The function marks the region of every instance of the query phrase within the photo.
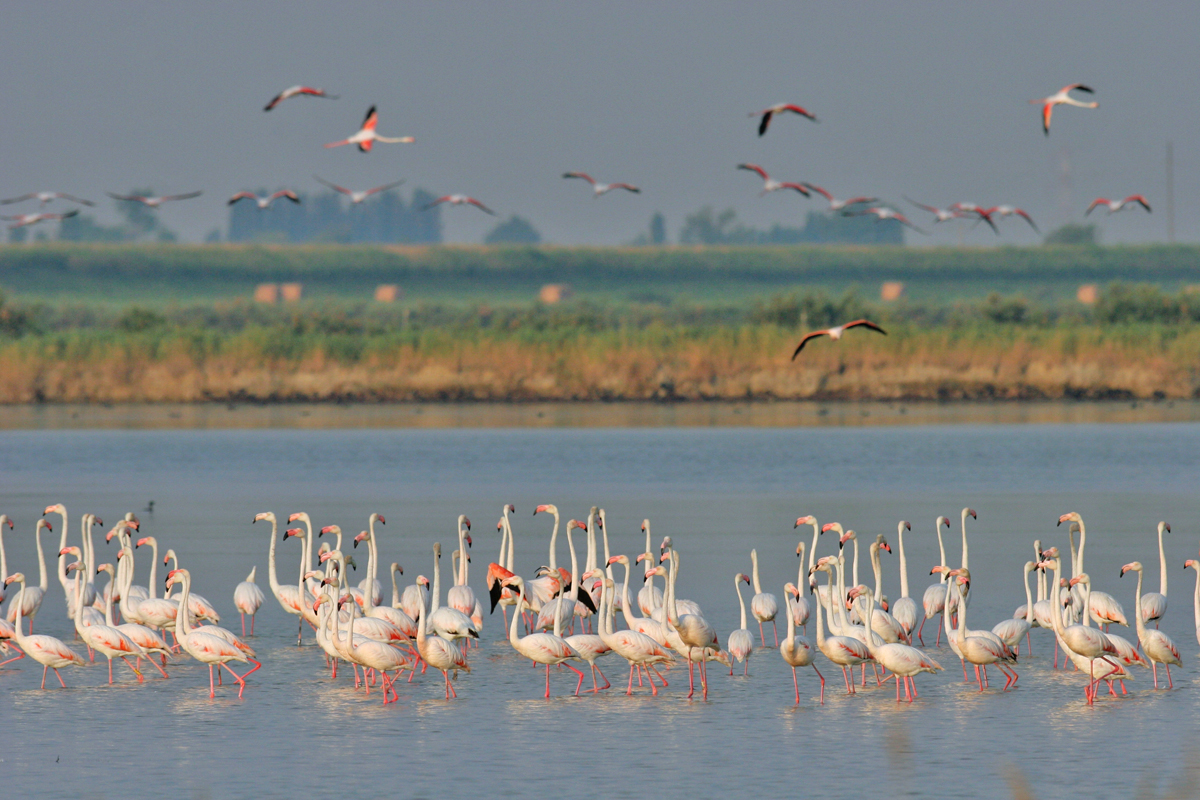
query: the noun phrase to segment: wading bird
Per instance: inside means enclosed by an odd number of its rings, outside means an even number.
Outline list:
[[[580,172],[566,172],[561,176],[565,179],[572,179],[576,178],[585,180],[591,185],[594,193],[594,197],[598,197],[614,189],[622,189],[634,193],[640,193],[640,188],[631,184],[619,182],[609,183],[599,183],[586,173]]]
[[[285,100],[297,96],[306,96],[320,97],[331,99],[337,99],[338,95],[331,95],[324,90],[300,85],[295,85],[284,90],[274,97],[263,109],[267,113]]]
[[[232,196],[226,204],[233,205],[241,200],[246,199],[254,200],[257,206],[261,210],[265,210],[277,199],[282,197],[290,200],[298,205],[301,201],[298,195],[292,190],[281,190],[272,194],[264,196],[259,196],[247,191],[240,192]]]
[[[847,330],[857,327],[863,327],[887,336],[886,331],[876,324],[866,319],[860,319],[827,329],[813,331],[805,335],[795,349],[792,355],[793,361],[809,341],[822,336],[828,336],[835,341],[839,340]]]
[[[386,191],[399,186],[406,181],[403,179],[362,191],[354,191],[325,180],[314,174],[314,179],[326,186],[349,197],[351,204],[359,204],[372,195]]]
[[[752,117],[758,116],[762,118],[758,129],[758,136],[763,136],[767,130],[774,115],[786,112],[790,112],[807,118],[814,122],[819,122],[816,116],[799,105],[784,103],[780,103],[758,112],[750,112],[747,116]]]
[[[495,215],[495,212],[476,199],[462,194],[453,194],[440,197],[424,206],[422,210],[427,210],[442,203],[448,203],[455,206],[467,204],[472,205],[491,215]]]
[[[1094,101],[1090,102],[1079,101],[1070,96],[1070,91],[1078,91],[1093,94],[1094,90],[1083,84],[1077,83],[1063,87],[1059,92],[1044,98],[1029,101],[1030,104],[1040,105],[1042,109],[1042,122],[1045,135],[1049,135],[1052,113],[1054,106],[1062,104],[1085,108],[1098,108],[1098,103]]]
[[[1116,213],[1124,210],[1135,205],[1139,205],[1144,208],[1147,212],[1151,212],[1151,208],[1148,202],[1144,196],[1140,194],[1137,194],[1126,197],[1121,200],[1111,200],[1101,197],[1096,198],[1088,207],[1085,213],[1085,216],[1089,215],[1094,209],[1101,206],[1105,207],[1109,214]]]
[[[380,136],[376,132],[378,117],[375,105],[368,109],[359,131],[346,139],[324,145],[325,148],[332,148],[352,144],[356,144],[361,152],[370,152],[375,141],[386,143],[415,143],[415,137],[410,136],[393,138]]]

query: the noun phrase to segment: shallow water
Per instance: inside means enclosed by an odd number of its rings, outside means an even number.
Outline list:
[[[1088,523],[1087,571],[1133,613],[1133,577],[1117,578],[1120,565],[1136,558],[1147,566],[1147,589],[1158,589],[1155,522],[1169,520],[1170,608],[1163,625],[1185,655],[1172,692],[1152,692],[1149,672],[1139,670],[1127,697],[1084,706],[1081,675],[1050,670],[1051,636],[1035,629],[1033,658],[1021,659],[1019,688],[1007,694],[963,685],[957,661],[945,646],[934,653],[947,672],[918,677],[919,702],[896,705],[891,686],[845,697],[838,671],[819,656],[827,682],[824,707],[812,669],[800,671],[801,704],[794,707],[790,675],[774,648],[755,651],[747,680],[713,670],[709,701],[686,700],[686,670],[672,669],[666,693],[571,697],[573,672],[552,673],[552,699],[542,700],[543,674],[520,662],[503,640],[499,614],[486,621],[482,648],[469,654],[474,671],[457,681],[458,701],[444,702],[439,675],[400,685],[400,703],[385,707],[328,675],[310,634],[295,648],[295,622],[267,595],[254,643],[264,661],[240,702],[228,686],[209,701],[204,669],[186,661],[138,686],[127,671],[109,688],[104,666],[63,671],[69,689],[37,690],[40,676],[28,659],[0,669],[1,773],[12,788],[40,782],[42,797],[123,797],[133,776],[155,791],[217,797],[288,797],[324,790],[406,797],[544,794],[546,777],[592,776],[599,796],[696,796],[812,794],[816,784],[841,775],[868,792],[888,780],[888,796],[1006,797],[1009,769],[1023,773],[1039,796],[1070,796],[1082,782],[1106,781],[1113,796],[1182,776],[1200,720],[1191,573],[1180,568],[1200,544],[1200,424],[1158,423],[764,428],[650,428],[255,430],[29,430],[0,432],[0,509],[14,518],[17,531],[5,533],[10,570],[37,574],[32,532],[38,511],[61,500],[72,514],[71,541],[77,543],[79,514],[91,510],[109,522],[154,500],[154,514],[142,513],[144,530],[175,550],[231,628],[238,628],[231,591],[255,563],[265,592],[268,529],[249,522],[257,511],[310,511],[317,525],[336,523],[355,533],[376,510],[389,520],[379,531],[381,560],[405,565],[405,581],[432,569],[432,542],[452,550],[457,513],[475,522],[471,584],[483,596],[483,574],[500,545],[494,527],[502,502],[516,504],[517,570],[527,574],[546,560],[550,521],[529,516],[537,503],[557,502],[565,517],[583,517],[593,503],[607,508],[613,552],[640,552],[642,517],[651,518],[655,538],[670,534],[684,556],[679,595],[698,600],[724,639],[739,621],[732,576],[750,568],[749,549],[758,548],[765,590],[777,594],[797,573],[795,518],[808,513],[855,528],[865,539],[884,532],[897,553],[896,521],[914,522],[906,541],[912,594],[919,599],[938,555],[932,520],[941,513],[955,521],[946,543],[951,563],[960,560],[958,510],[970,504],[980,519],[968,522],[973,579],[969,624],[989,628],[1025,600],[1019,577],[1035,537],[1067,549],[1059,514],[1077,509]],[[53,575],[36,630],[71,638],[61,593]],[[300,552],[293,539],[279,546],[280,579],[294,581]],[[885,590],[899,596],[897,558],[884,554]],[[624,684],[623,661],[600,662],[614,684]],[[148,581],[145,548],[138,551],[138,583]],[[58,519],[45,542],[52,569]],[[111,559],[114,547],[97,542],[99,560]],[[819,553],[835,550],[826,534]],[[569,562],[560,536],[559,563]]]

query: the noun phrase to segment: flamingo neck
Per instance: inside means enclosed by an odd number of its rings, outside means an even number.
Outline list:
[[[434,555],[434,582],[430,600],[430,616],[440,607],[440,552],[435,548]]]
[[[1135,606],[1134,610],[1136,619],[1136,629],[1139,641],[1143,640],[1148,632],[1143,618],[1142,609],[1143,569],[1137,569],[1137,582],[1135,590]],[[1087,612],[1085,607],[1085,615]]]
[[[1032,624],[1034,617],[1034,606],[1029,585],[1029,574],[1031,570],[1026,569],[1024,573],[1023,580],[1026,597],[1026,612],[1025,619],[1027,623]]]
[[[735,590],[737,593],[740,609],[740,629],[747,629],[747,620],[745,606],[740,587],[741,579],[740,573],[735,576]]]
[[[940,565],[946,568],[947,564],[944,542],[941,532],[941,516],[935,523],[935,530],[938,542],[940,555]],[[939,584],[945,584],[947,580],[947,576],[944,571],[939,574]]]
[[[35,534],[35,538],[39,567],[39,586],[44,594],[48,587],[48,575],[46,562],[41,542],[41,536],[42,526],[38,525],[36,529]]]
[[[1160,587],[1159,591],[1165,598],[1167,594],[1168,579],[1163,540],[1164,527],[1160,524],[1158,531],[1158,542],[1160,562]]]
[[[268,563],[268,577],[271,590],[278,597],[282,588],[278,580],[277,573],[276,548],[277,521],[272,516]],[[150,593],[151,597],[155,597],[154,578],[154,573],[157,563],[157,548],[155,545],[154,554],[154,560],[152,564]]]
[[[751,553],[752,561],[752,572],[753,584],[756,594],[762,594],[761,583],[760,585],[758,559],[756,549],[752,549]]]
[[[901,597],[909,598],[909,590],[906,557],[904,543],[904,526],[900,525],[898,531],[899,560],[900,566],[901,590]]]
[[[556,506],[553,513],[554,519],[554,524],[549,549],[549,568],[557,574],[556,545],[560,524],[560,516]]]
[[[115,627],[113,615],[113,595],[119,592],[116,587],[114,574],[110,572],[107,587],[107,596],[105,606],[105,624],[110,627]]]

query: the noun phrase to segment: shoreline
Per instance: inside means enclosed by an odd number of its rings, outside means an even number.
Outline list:
[[[804,401],[750,402],[646,402],[642,401],[530,403],[227,403],[20,404],[0,406],[0,430],[114,430],[335,429],[558,428],[833,427],[1040,424],[1115,424],[1200,422],[1200,401],[1070,401],[840,402]]]

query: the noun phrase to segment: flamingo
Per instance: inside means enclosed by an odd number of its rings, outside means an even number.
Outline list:
[[[825,637],[822,613],[826,605],[818,599],[816,606],[817,646],[830,661],[839,666],[842,670],[848,694],[855,694],[851,673],[846,672],[848,667],[852,674],[854,667],[873,659],[865,643],[856,638],[845,636],[833,635]],[[815,572],[822,571],[827,573],[827,595],[833,598],[833,564],[837,562],[837,557],[827,556],[817,561],[809,573],[815,577]],[[843,606],[839,603],[838,610],[843,612]]]
[[[780,182],[772,179],[762,167],[751,163],[739,163],[736,168],[740,170],[746,170],[755,172],[764,180],[764,186],[759,196],[783,189],[788,189],[796,191],[805,197],[809,197],[809,192],[805,185],[801,183],[791,182]]]
[[[591,668],[593,680],[593,693],[597,693],[603,689],[608,689],[611,685],[608,679],[596,665],[596,659],[612,651],[611,646],[597,633],[581,633],[565,637],[565,640]],[[604,570],[595,569],[587,571],[582,577],[581,581],[597,576],[604,576]],[[605,687],[599,687],[596,678],[597,671],[606,683]],[[600,590],[603,594],[603,584]]]
[[[245,580],[236,586],[233,595],[234,604],[241,616],[242,636],[246,636],[245,625],[245,616],[249,615],[251,619],[251,626],[250,635],[254,635],[254,622],[256,613],[265,601],[265,596],[255,582],[256,566],[254,566]]]
[[[821,195],[827,200],[831,211],[841,211],[851,206],[878,202],[880,198],[861,196],[845,200],[836,199],[828,190],[810,182],[801,182],[802,186],[809,190],[817,193]]]
[[[796,667],[811,666],[821,681],[820,702],[823,706],[825,679],[814,663],[815,651],[804,636],[796,635],[794,618],[790,606],[793,596],[799,596],[799,590],[796,585],[789,582],[785,584],[784,591],[788,625],[785,639],[779,647],[781,658],[792,668],[796,701],[796,705],[800,703]]]
[[[293,97],[300,96],[305,96],[320,97],[330,99],[337,99],[338,95],[329,94],[325,90],[301,85],[297,85],[288,88],[276,95],[264,108],[264,112],[268,112],[284,101]]]
[[[1106,656],[1109,654],[1116,655],[1116,647],[1098,630],[1078,624],[1074,624],[1064,627],[1059,609],[1055,609],[1052,619],[1054,629],[1059,642],[1067,656],[1078,666],[1087,666],[1089,673],[1089,683],[1084,693],[1088,704],[1094,703],[1096,684],[1101,680],[1114,677],[1126,677],[1122,668]],[[1061,560],[1058,556],[1057,548],[1052,548],[1046,553],[1050,558],[1041,565],[1054,569],[1054,585],[1058,584],[1061,577]],[[1096,677],[1096,661],[1101,661],[1101,676]],[[1089,589],[1085,583],[1085,592]]]
[[[146,652],[129,637],[111,625],[96,623],[85,626],[82,619],[83,603],[77,602],[75,608],[75,622],[76,632],[88,647],[106,656],[109,663],[109,684],[113,683],[112,664],[113,658],[121,658],[134,673],[139,683],[143,682],[143,677],[139,669],[127,660],[129,656],[150,658]],[[68,570],[86,568],[79,561],[68,566]]]
[[[39,568],[39,583],[36,587],[23,588],[20,604],[10,601],[6,617],[8,622],[15,624],[18,616],[28,617],[29,625],[29,633],[32,634],[34,618],[41,606],[48,589],[48,573],[44,554],[41,544],[41,532],[43,528],[52,532],[51,524],[43,518],[38,518],[35,529],[35,539]]]
[[[610,183],[599,183],[587,173],[581,172],[566,172],[561,176],[565,179],[582,179],[588,182],[591,186],[593,190],[595,199],[615,189],[622,189],[632,193],[640,193],[640,188],[631,184],[618,182]]]
[[[271,591],[285,612],[298,617],[298,627],[297,646],[301,645],[304,620],[301,607],[302,602],[311,605],[314,598],[309,596],[301,597],[298,587],[280,584],[277,576],[276,561],[276,548],[277,520],[274,512],[262,512],[255,515],[252,524],[262,521],[269,521],[271,525],[268,560],[268,578]],[[286,532],[283,538],[287,538]]]
[[[1196,559],[1187,559],[1184,564],[1184,569],[1191,568],[1197,570],[1197,576],[1196,587],[1194,593],[1194,620],[1196,628],[1196,633],[1197,641],[1200,642],[1200,562]]]
[[[572,528],[587,530],[586,524],[577,520],[569,520],[566,527],[566,533],[572,568],[566,579],[568,583],[567,589],[559,593],[558,597],[544,603],[538,614],[534,627],[535,629],[546,630],[553,627],[558,616],[558,606],[564,605],[563,616],[573,628],[576,605],[581,604],[589,607],[594,613],[595,607],[589,594],[581,591],[577,555],[571,535]],[[569,597],[565,596],[567,592],[571,593]]]
[[[562,664],[579,675],[575,694],[577,697],[584,677],[582,672],[566,662],[572,659],[581,659],[580,655],[571,647],[569,643],[556,634],[538,632],[519,638],[517,631],[520,614],[515,613],[509,629],[509,643],[518,653],[527,658],[546,667],[545,697],[549,699],[549,666]],[[525,583],[521,577],[514,575],[505,581],[508,585],[516,587],[519,599],[518,610],[525,599]],[[555,629],[560,628],[563,614],[563,603],[556,606],[557,610]]]
[[[751,612],[759,624],[762,643],[765,648],[765,634],[762,626],[765,621],[772,621],[775,640],[775,645],[778,646],[778,638],[775,620],[778,612],[778,604],[774,594],[763,592],[759,578],[758,559],[756,549],[752,549],[751,553],[754,588],[756,593],[751,601]]]
[[[370,152],[375,141],[386,143],[415,143],[415,138],[411,136],[400,137],[396,138],[384,137],[376,133],[376,127],[378,119],[376,108],[373,104],[368,110],[359,131],[346,139],[324,145],[325,148],[332,148],[352,144],[356,144],[361,152]]]
[[[806,334],[796,347],[791,357],[793,361],[803,349],[810,340],[824,336],[828,336],[834,341],[840,340],[846,331],[858,327],[863,327],[869,330],[875,331],[883,335],[887,335],[885,330],[878,325],[866,319],[859,319],[835,327],[813,331]]]
[[[1085,213],[1085,216],[1089,215],[1094,209],[1100,206],[1105,207],[1109,215],[1122,211],[1128,207],[1139,205],[1144,208],[1147,212],[1151,212],[1151,208],[1146,198],[1140,194],[1137,194],[1126,197],[1121,200],[1111,200],[1101,197],[1096,198],[1088,207]]]
[[[488,565],[486,580],[491,606],[490,613],[494,613],[495,606],[501,605],[506,631],[507,627],[507,607],[516,603],[512,590],[503,586],[503,580],[514,574],[515,555],[509,513],[515,513],[515,505],[507,503],[502,508],[502,515],[497,524],[497,530],[501,532],[501,547],[497,562],[493,562]]]
[[[429,629],[443,637],[452,640],[462,638],[478,638],[479,632],[473,622],[467,614],[448,606],[440,606],[440,564],[441,548],[440,543],[435,543],[433,547],[435,562],[434,581],[430,599],[430,607],[427,617]],[[418,576],[418,583],[428,584],[428,579],[423,576]]]
[[[811,613],[808,601],[802,595],[798,594],[791,602],[790,606],[795,624],[803,628],[806,636],[806,625]],[[796,554],[799,560],[799,565],[796,586],[804,585],[804,580],[806,573],[806,567],[804,561],[805,544],[802,539],[798,544]]]
[[[466,195],[460,194],[449,194],[438,198],[424,206],[422,210],[427,210],[436,206],[442,203],[448,203],[454,206],[468,204],[476,207],[488,214],[495,216],[495,212],[476,199]]]
[[[281,190],[272,194],[260,196],[248,191],[239,192],[233,195],[226,204],[231,206],[244,199],[254,200],[259,210],[263,210],[268,209],[275,199],[286,198],[296,204],[302,203],[299,197],[293,190]]]
[[[953,208],[944,209],[920,203],[904,195],[903,198],[913,205],[934,215],[934,224],[949,221],[960,218],[966,213]]]
[[[1000,205],[987,209],[980,213],[981,220],[985,218],[990,222],[993,216],[1005,217],[1008,216],[1018,216],[1022,218],[1032,227],[1034,231],[1040,233],[1040,230],[1028,213],[1022,209],[1011,205]]]
[[[379,563],[377,545],[377,537],[375,531],[375,523],[386,524],[386,519],[380,514],[374,511],[368,519],[368,530],[362,532],[354,538],[354,545],[355,550],[360,541],[366,541],[368,548],[368,563],[367,574],[359,583],[358,588],[362,595],[362,599],[358,600],[360,606],[366,605],[361,601],[366,599],[366,595],[370,594],[371,605],[376,606],[382,603],[383,596],[382,591],[383,587],[377,576]]]
[[[162,657],[164,664],[167,657],[171,655],[171,649],[160,635],[148,627],[137,623],[129,622],[118,625],[114,623],[112,606],[114,593],[125,594],[132,577],[132,571],[126,568],[124,585],[117,584],[116,592],[110,591],[106,593],[104,624],[115,629],[126,636],[147,654],[157,653]],[[102,564],[96,569],[109,575],[109,589],[117,580],[114,568],[111,564]],[[127,544],[118,553],[118,559],[130,557],[132,550]],[[163,668],[150,657],[146,659],[158,669],[164,678],[169,677]]]
[[[175,635],[180,645],[192,657],[208,666],[210,678],[210,699],[216,696],[213,681],[213,666],[224,666],[239,684],[238,698],[242,698],[245,687],[245,678],[262,667],[261,663],[241,648],[218,636],[214,635],[205,628],[192,628],[187,611],[189,606],[191,577],[188,569],[176,568],[167,574],[166,585],[170,587],[179,582],[182,586]],[[229,665],[231,661],[253,664],[253,668],[239,676]]]
[[[666,687],[666,682],[657,671],[656,664],[672,664],[672,658],[662,643],[636,630],[614,631],[612,622],[615,611],[611,601],[614,594],[615,583],[606,577],[601,583],[601,603],[599,627],[601,637],[613,652],[626,659],[630,666],[627,696],[632,694],[632,682],[635,669],[646,669],[653,695],[657,697],[657,687],[649,675],[652,668]],[[625,559],[626,579],[629,573],[629,562]],[[625,557],[614,555],[611,560]],[[623,611],[628,612],[628,606]]]
[[[336,191],[349,197],[352,205],[361,203],[368,198],[378,193],[384,192],[397,187],[406,182],[403,179],[362,191],[354,191],[323,179],[318,176],[314,175],[314,179],[326,186]]]
[[[457,522],[457,532],[460,556],[459,569],[455,574],[454,585],[447,590],[447,606],[456,609],[469,617],[472,613],[476,604],[476,596],[467,581],[467,565],[469,560],[466,548],[471,545],[471,537],[465,532],[470,530],[471,526],[470,520],[464,515],[459,514]]]
[[[53,213],[30,213],[11,216],[0,216],[0,219],[13,222],[14,224],[7,226],[11,229],[15,229],[48,221],[59,221],[75,216],[80,212],[76,209],[66,212],[57,214]]]
[[[108,196],[114,199],[124,201],[141,203],[150,208],[158,208],[164,203],[172,201],[180,201],[194,198],[201,195],[203,191],[194,191],[177,195],[157,196],[129,195],[120,195],[109,192],[105,192]]]
[[[646,564],[646,576],[642,587],[638,593],[638,603],[643,617],[651,617],[654,609],[661,606],[663,602],[663,592],[654,586],[653,580],[649,574],[655,566],[647,559]],[[644,554],[649,555],[651,551],[651,543],[650,520],[645,518],[642,523],[641,530],[645,533],[646,543]]]
[[[121,613],[127,618],[150,627],[162,629],[174,629],[178,608],[178,602],[169,598],[157,598],[157,583],[156,579],[158,560],[157,556],[158,548],[156,539],[152,537],[144,537],[135,543],[134,549],[148,543],[153,550],[148,588],[149,598],[136,600],[131,597],[122,597]]]
[[[387,705],[389,690],[397,702],[399,698],[394,687],[395,681],[402,669],[413,669],[413,663],[397,648],[385,643],[369,638],[356,638],[354,629],[358,614],[349,614],[347,639],[345,643],[341,642],[339,621],[334,618],[334,631],[335,645],[346,659],[367,669],[375,670],[381,677],[383,686],[383,704]],[[387,673],[394,670],[396,674],[389,680]],[[323,595],[321,600],[332,599],[327,595]],[[461,668],[470,670],[464,663]],[[370,691],[368,684],[365,690]]]
[[[1128,627],[1128,622],[1122,605],[1107,592],[1091,591],[1089,586],[1090,598],[1089,604],[1084,604],[1087,611],[1098,624],[1107,625],[1114,623]],[[1079,526],[1080,540],[1077,562],[1076,576],[1084,571],[1083,567],[1086,542],[1086,528],[1080,515],[1076,512],[1069,512],[1059,517],[1059,525],[1065,521],[1072,522]]]
[[[811,515],[798,517],[794,524],[794,529],[807,523],[813,527],[813,535],[811,547],[809,548],[808,565],[809,584],[810,592],[815,592],[822,602],[828,602],[828,586],[824,587],[826,591],[822,593],[817,583],[813,570],[819,537],[822,532],[821,527],[816,517]],[[801,548],[797,547],[797,555],[799,556]]]
[[[672,549],[663,554],[662,559],[670,559],[671,563],[666,604],[666,614],[668,638],[669,644],[689,661],[689,681],[690,685],[689,698],[694,694],[693,678],[691,665],[698,661],[704,699],[707,699],[707,683],[706,664],[709,659],[705,651],[711,648],[714,652],[720,650],[716,629],[698,614],[679,614],[675,594],[675,586],[680,566],[680,558],[677,551]],[[671,636],[672,630],[676,636]]]
[[[1036,623],[1034,617],[1034,605],[1029,586],[1029,574],[1037,569],[1037,562],[1029,561],[1025,563],[1023,576],[1026,599],[1023,616],[1004,620],[993,627],[992,632],[1001,638],[1007,646],[1018,652],[1021,639],[1025,638],[1029,646],[1029,655],[1033,655],[1029,635],[1030,630]]]
[[[6,599],[6,588],[4,584],[4,580],[8,574],[8,569],[6,552],[3,540],[3,528],[6,523],[10,530],[14,530],[14,524],[7,514],[0,513],[0,604]]]
[[[634,616],[630,603],[622,605],[622,611],[627,627],[649,637],[660,645],[666,645],[667,637],[664,624],[650,616]],[[608,560],[608,564],[621,563],[625,568],[625,577],[623,585],[623,594],[628,594],[628,586],[631,569],[628,557],[624,555],[614,555]],[[665,574],[661,567],[651,567],[646,574],[651,581],[655,575]]]
[[[42,206],[56,199],[61,199],[91,207],[96,203],[66,193],[50,191],[40,191],[27,193],[16,197],[0,200],[0,205],[7,205],[34,199],[38,200]]]
[[[747,621],[745,605],[741,592],[740,585],[742,581],[750,584],[750,578],[744,574],[738,573],[735,577],[735,589],[738,597],[740,609],[740,627],[729,634],[726,648],[730,655],[732,660],[744,662],[744,675],[748,675],[748,660],[753,651],[753,639],[752,634],[746,627]],[[730,676],[733,672],[731,663]]]
[[[48,670],[53,669],[62,687],[66,688],[58,669],[67,666],[85,666],[87,661],[58,638],[46,635],[31,635],[27,636],[22,633],[21,619],[19,611],[22,604],[21,594],[25,592],[25,576],[21,573],[14,573],[3,580],[6,586],[16,582],[21,584],[20,592],[17,597],[18,617],[13,629],[12,639],[21,650],[43,666],[43,676],[40,688],[44,689]]]
[[[950,583],[950,589],[957,595],[958,621],[955,642],[964,661],[969,661],[975,666],[976,680],[982,693],[986,682],[986,665],[995,663],[1007,679],[1003,691],[1007,691],[1018,679],[1017,672],[1009,665],[1017,663],[1016,656],[1003,645],[988,638],[967,635],[966,617],[967,607],[960,592],[960,586],[968,582],[968,576],[958,573]],[[984,678],[980,678],[979,666],[984,666]]]
[[[886,642],[903,641],[906,637],[903,627],[889,611],[877,604],[872,610],[871,625],[879,636]],[[890,547],[880,534],[874,543],[870,544],[869,551],[875,583],[875,595],[882,598],[882,571],[880,561],[880,551],[885,550],[890,553]]]
[[[1160,521],[1157,528],[1160,563],[1160,592],[1148,592],[1140,596],[1143,619],[1146,623],[1155,622],[1157,629],[1159,620],[1165,615],[1167,608],[1167,570],[1163,540],[1163,532],[1171,532],[1171,526],[1164,521]]]
[[[1158,629],[1148,629],[1145,623],[1145,614],[1142,605],[1142,590],[1143,567],[1140,562],[1135,561],[1121,567],[1121,576],[1134,569],[1138,574],[1138,580],[1135,591],[1135,621],[1139,643],[1152,667],[1154,678],[1154,688],[1158,689],[1157,674],[1157,663],[1163,663],[1167,672],[1169,689],[1173,689],[1173,681],[1168,667],[1172,664],[1182,667],[1182,662],[1178,649],[1171,638]]]
[[[206,598],[192,591],[189,595],[188,613],[198,620],[206,620],[212,623],[219,623],[220,617],[213,604]],[[178,568],[178,558],[174,550],[169,548],[163,558],[164,567],[169,560],[173,562],[172,567]],[[146,537],[142,541],[149,541],[157,545],[154,537]]]
[[[809,119],[814,122],[819,122],[816,116],[799,105],[786,103],[779,103],[758,112],[749,112],[748,117],[760,116],[761,120],[758,130],[759,137],[763,136],[767,130],[774,115],[790,112]]]
[[[1029,101],[1030,104],[1041,106],[1043,128],[1045,136],[1049,135],[1052,111],[1055,105],[1069,105],[1084,108],[1098,108],[1098,102],[1085,102],[1077,100],[1069,95],[1071,91],[1078,91],[1093,94],[1094,90],[1082,83],[1076,83],[1065,86],[1056,93],[1044,98]]]
[[[996,235],[999,235],[999,231],[993,220],[989,209],[985,209],[977,204],[970,202],[957,202],[948,207],[952,210],[967,214],[974,214],[979,221],[986,222]]]
[[[872,215],[876,217],[876,221],[879,222],[890,220],[894,220],[924,235],[928,235],[928,233],[914,224],[907,217],[895,210],[887,207],[879,206],[874,207],[870,207],[862,211],[843,211],[841,216],[861,216]]]
[[[917,620],[919,612],[915,601],[910,597],[909,592],[906,557],[904,543],[904,533],[906,529],[911,531],[911,526],[909,522],[902,520],[898,524],[898,536],[899,560],[901,583],[901,597],[897,599],[890,609],[891,614],[901,627],[905,637],[910,644],[913,628],[917,626]]]
[[[900,702],[900,682],[904,680],[906,697],[910,704],[917,695],[913,677],[923,672],[934,674],[944,669],[939,663],[915,648],[901,643],[883,643],[869,626],[865,628],[868,649],[875,660],[892,672],[896,682],[896,701]],[[849,596],[851,600],[863,595],[868,609],[873,607],[872,589],[864,586],[857,586],[850,590]]]

